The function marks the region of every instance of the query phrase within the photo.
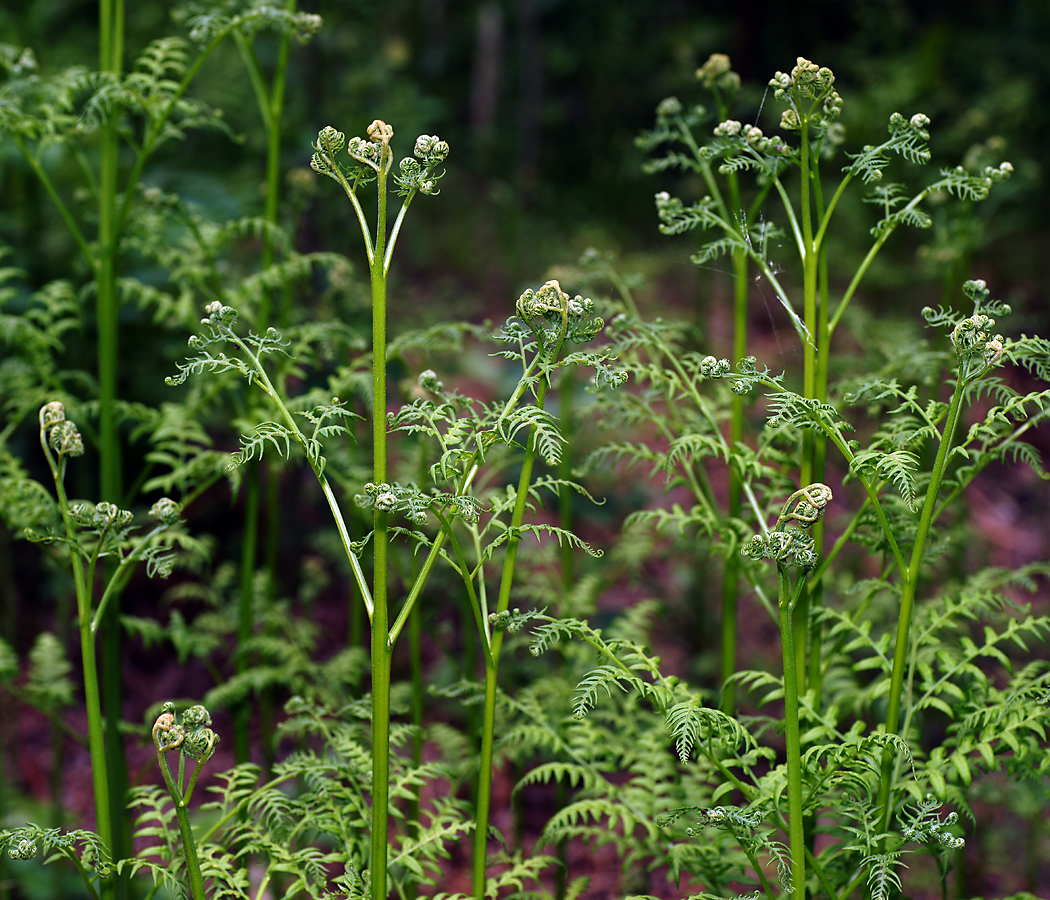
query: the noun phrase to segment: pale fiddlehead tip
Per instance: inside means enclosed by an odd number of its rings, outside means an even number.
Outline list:
[[[447,157],[450,151],[448,143],[442,140],[438,136],[424,134],[417,137],[414,148],[414,156],[427,166],[432,166],[443,162]]]
[[[430,368],[420,373],[417,379],[417,384],[421,390],[431,393],[440,393],[443,389],[444,385],[439,379],[436,372]]]
[[[174,710],[174,704],[169,701],[163,704],[162,711],[156,720],[152,729],[152,739],[157,750],[162,753],[172,749],[179,748],[182,744],[185,736],[183,727],[177,721]]]
[[[731,365],[728,359],[720,359],[710,355],[702,359],[700,365],[700,373],[702,377],[711,379],[723,377],[731,372]]]
[[[778,528],[783,524],[791,520],[795,521],[806,528],[810,527],[822,517],[825,507],[833,498],[832,490],[824,483],[813,483],[793,493],[785,503],[777,524]]]
[[[695,74],[697,79],[701,80],[706,88],[711,89],[717,88],[728,93],[734,93],[740,86],[740,76],[732,70],[730,57],[722,53],[712,53]]]
[[[181,511],[181,506],[175,501],[167,497],[163,497],[152,505],[149,511],[149,515],[158,520],[164,525],[170,525],[174,524],[178,521]]]
[[[548,349],[563,338],[576,343],[587,343],[606,325],[602,318],[594,315],[594,301],[581,295],[571,296],[562,290],[559,281],[551,279],[536,291],[528,289],[521,294],[516,303],[517,316],[543,338]],[[546,326],[536,324],[538,319],[546,321]]]
[[[131,511],[119,509],[115,504],[103,501],[97,504],[94,509],[90,524],[100,531],[108,529],[114,526],[121,527],[130,523],[133,517]]]
[[[813,568],[818,561],[813,537],[809,530],[822,517],[826,507],[833,497],[830,487],[822,483],[813,483],[793,493],[785,503],[774,529],[765,535],[755,533],[741,548],[741,554],[752,559],[770,559],[782,564],[805,569]],[[793,520],[799,527],[786,527]]]
[[[731,61],[728,55],[721,53],[712,53],[702,66],[696,70],[696,78],[706,81],[705,84],[709,85],[720,76],[731,70]]]
[[[677,97],[672,96],[664,99],[659,103],[656,110],[656,114],[658,118],[663,119],[672,118],[682,114],[683,110],[683,106],[681,102]]]
[[[449,144],[434,135],[421,134],[417,137],[414,147],[414,157],[406,157],[400,161],[400,173],[396,178],[400,191],[404,195],[416,190],[427,195],[435,195],[439,193],[437,183],[444,173],[435,169],[447,158],[449,151]]]
[[[558,282],[554,280],[550,280],[537,290],[527,289],[519,297],[516,304],[516,311],[521,319],[528,322],[539,316],[560,315],[567,305],[569,299],[567,294],[562,291]]]
[[[931,121],[929,117],[922,113],[916,113],[910,118],[909,123],[910,128],[921,136],[925,140],[929,140],[929,133],[925,130]]]
[[[356,504],[365,508],[373,508],[379,512],[390,513],[400,512],[416,525],[424,525],[428,520],[428,508],[431,500],[411,484],[407,486],[395,483],[375,483],[369,482],[364,485],[364,494],[357,494],[354,498]]]
[[[382,512],[395,512],[398,506],[398,498],[392,491],[383,491],[375,496],[373,503],[374,508]]]
[[[213,756],[221,737],[210,728],[211,722],[211,715],[203,705],[195,705],[186,710],[182,717],[182,724],[185,734],[183,744],[183,750],[187,755],[201,763],[206,762]]]
[[[368,127],[366,131],[369,138],[376,142],[383,144],[389,144],[394,132],[392,127],[382,120],[376,119]]]
[[[77,501],[70,504],[68,511],[71,519],[77,524],[83,527],[91,527],[95,511],[93,505],[85,501]]]
[[[343,149],[346,144],[345,134],[330,126],[326,126],[318,132],[317,142],[313,146],[316,152],[311,157],[311,168],[317,173],[333,176],[335,169],[335,155]]]
[[[307,42],[319,32],[323,24],[323,19],[319,14],[301,12],[296,14],[294,21],[295,26],[293,34],[295,39],[299,44],[303,44]]]
[[[201,320],[201,324],[215,326],[220,325],[231,326],[237,317],[237,312],[233,307],[225,306],[220,301],[216,300],[209,303],[205,306],[205,312],[207,316]]]
[[[1008,161],[1003,161],[998,167],[986,166],[983,171],[984,176],[993,184],[997,184],[1006,180],[1012,175],[1014,168],[1012,164]]]
[[[82,438],[73,422],[63,418],[51,427],[48,441],[51,448],[61,457],[65,456],[76,457],[83,455],[84,449]]]
[[[383,143],[369,141],[359,137],[352,137],[347,144],[347,153],[355,160],[366,165],[378,173],[382,155]]]
[[[65,415],[64,404],[59,401],[52,401],[42,406],[39,412],[39,421],[41,431],[46,430],[61,421],[65,420]]]
[[[8,848],[8,855],[12,860],[21,861],[29,860],[35,857],[36,853],[36,845],[31,839],[22,839]]]
[[[995,323],[994,319],[980,312],[958,322],[949,335],[960,363],[980,354],[983,367],[993,366],[999,361],[1003,353],[1003,335],[990,333]]]

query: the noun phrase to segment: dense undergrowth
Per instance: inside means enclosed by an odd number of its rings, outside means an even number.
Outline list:
[[[656,186],[655,223],[665,235],[690,234],[695,265],[717,268],[731,287],[716,334],[681,316],[611,254],[594,250],[506,302],[497,324],[443,322],[413,330],[413,302],[396,289],[397,245],[420,203],[434,203],[456,149],[434,134],[406,140],[381,118],[353,138],[326,124],[282,209],[280,139],[288,56],[322,26],[319,17],[266,5],[192,10],[188,36],[158,39],[124,72],[120,8],[104,2],[100,69],[37,77],[31,50],[1,47],[0,128],[55,205],[81,255],[61,280],[28,284],[10,247],[2,273],[0,515],[36,582],[17,586],[19,602],[47,604],[51,626],[26,641],[0,635],[0,678],[9,722],[35,709],[51,722],[52,807],[37,816],[10,769],[3,770],[0,895],[33,896],[40,863],[65,863],[80,882],[47,881],[62,896],[323,897],[588,896],[595,873],[573,868],[579,846],[616,859],[621,896],[761,897],[974,896],[971,842],[985,816],[1008,812],[1029,829],[1028,865],[1042,853],[1046,825],[1022,798],[1047,794],[1048,616],[1024,600],[1041,593],[1050,563],[990,566],[965,498],[988,471],[1045,473],[1031,436],[1050,409],[1050,342],[1011,328],[1011,309],[980,280],[961,280],[903,320],[879,319],[880,296],[865,285],[894,235],[928,227],[970,253],[981,203],[1014,172],[989,143],[959,163],[934,161],[927,115],[893,113],[879,144],[852,145],[832,72],[803,58],[768,82],[777,124],[759,129],[727,57],[715,54],[697,72],[703,105],[667,97],[639,142]],[[224,121],[191,90],[208,56],[227,41],[238,47],[267,138],[263,214],[217,222],[149,176],[166,143]],[[142,648],[188,673],[197,696],[151,695],[141,721],[125,722],[121,681]],[[308,251],[293,239],[306,193],[344,209],[344,233],[360,232],[364,255]],[[85,747],[94,821],[74,821],[59,774]],[[538,830],[506,814],[532,797],[549,810]],[[775,354],[755,326],[755,303],[781,323]],[[159,368],[154,385],[122,364],[127,346]],[[97,370],[77,366],[77,341],[95,334]],[[255,51],[263,31],[277,35],[272,68]],[[770,659],[740,649],[763,633]],[[658,190],[675,174],[688,197]],[[129,769],[147,747],[156,765]]]

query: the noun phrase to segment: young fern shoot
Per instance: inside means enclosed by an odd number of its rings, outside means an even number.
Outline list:
[[[821,168],[845,140],[845,131],[839,120],[844,106],[832,71],[800,56],[790,72],[777,72],[769,83],[775,101],[784,105],[778,126],[794,141],[728,117],[723,103],[718,103],[719,120],[705,143],[693,133],[707,118],[702,106],[688,110],[673,97],[658,108],[657,127],[639,141],[647,150],[670,144],[667,154],[649,165],[654,171],[678,166],[701,174],[709,193],[691,206],[663,191],[655,196],[661,232],[671,235],[695,230],[715,232],[692,258],[700,266],[731,253],[738,282],[741,264],[757,269],[789,316],[803,349],[802,396],[820,403],[827,402],[831,342],[842,317],[879,252],[900,225],[928,228],[933,222],[922,206],[931,196],[947,194],[966,201],[979,201],[1013,172],[1009,162],[970,172],[961,167],[940,169],[939,176],[917,192],[885,179],[895,158],[917,167],[930,163],[928,117],[923,113],[890,115],[887,139],[850,154],[836,185]],[[871,230],[873,241],[840,297],[833,297],[829,269],[829,250],[833,251],[834,221],[839,202],[854,180],[869,188],[869,199],[883,214]],[[804,596],[795,617],[813,648],[805,683],[820,692],[819,664],[821,633],[809,609],[819,605],[820,580]],[[824,434],[809,429],[803,431],[798,480],[802,484],[822,480],[826,451]],[[735,92],[736,83],[727,58],[715,54],[697,74],[718,97]],[[785,236],[797,259],[802,295],[793,299],[769,248]],[[754,203],[746,208],[737,200],[731,207],[714,179],[716,165],[735,199],[741,196],[735,180],[749,173],[755,180]],[[781,226],[774,225],[774,211],[765,212],[767,193],[779,198]],[[732,603],[723,602],[731,623],[726,640],[732,631]],[[738,338],[734,342],[734,359],[743,359]],[[814,531],[818,547],[823,543],[820,524]],[[797,170],[797,187],[793,190],[790,175]],[[799,666],[806,644],[799,643]]]
[[[149,512],[157,523],[142,535],[132,536],[133,513],[106,502],[69,501],[64,482],[69,459],[84,455],[84,443],[75,423],[67,417],[63,402],[51,401],[39,409],[39,442],[53,479],[55,498],[37,526],[24,528],[27,540],[61,549],[73,577],[76,600],[76,621],[79,633],[91,769],[98,834],[90,836],[96,851],[96,873],[102,895],[111,893],[113,872],[107,861],[113,848],[113,823],[121,814],[110,807],[110,790],[106,754],[118,752],[107,747],[96,651],[103,619],[114,597],[118,595],[139,563],[145,562],[149,576],[168,577],[174,564],[173,544],[192,548],[193,542],[180,530],[180,505],[165,497],[155,502]],[[13,491],[31,491],[39,500],[48,494],[36,483],[20,484],[16,481],[4,487]],[[63,852],[75,862],[90,891],[96,891],[90,877],[67,843]],[[111,562],[101,596],[96,601],[96,584],[107,562]]]

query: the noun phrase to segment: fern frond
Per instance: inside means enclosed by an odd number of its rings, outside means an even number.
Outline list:
[[[907,450],[886,451],[871,447],[857,451],[850,463],[850,472],[864,474],[869,483],[880,481],[892,482],[898,489],[907,506],[915,511],[915,474],[918,468],[918,456]]]
[[[867,882],[871,900],[889,900],[895,894],[903,889],[897,869],[905,865],[900,860],[901,850],[888,853],[872,854],[862,859],[862,865],[868,870]]]
[[[566,783],[573,788],[579,787],[588,792],[592,792],[597,789],[606,787],[605,782],[598,778],[597,774],[590,768],[575,763],[551,762],[537,766],[531,770],[515,784],[512,793],[512,797],[530,785],[539,783],[548,784],[553,780],[560,783]]]
[[[736,719],[717,709],[704,707],[697,697],[687,701],[676,703],[666,711],[666,724],[674,739],[679,759],[683,764],[688,762],[695,746],[699,743],[710,743],[716,740],[735,751],[742,747],[754,744],[754,740]]]
[[[622,805],[612,800],[603,798],[587,798],[570,803],[557,812],[546,824],[538,842],[542,846],[551,846],[566,838],[591,835],[593,831],[588,827],[589,823],[601,824],[601,830],[610,833],[620,824],[625,834],[630,834],[637,825],[641,825],[648,831],[656,833],[656,828],[653,822],[640,820]]]
[[[583,719],[596,704],[602,690],[604,690],[607,696],[612,696],[612,685],[626,692],[625,682],[630,683],[622,669],[613,665],[602,665],[588,672],[578,684],[573,705],[573,717],[577,719]]]

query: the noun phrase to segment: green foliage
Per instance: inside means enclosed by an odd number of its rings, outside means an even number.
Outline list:
[[[993,463],[1024,466],[1048,478],[1031,436],[1050,406],[1048,341],[998,333],[1011,311],[979,280],[964,283],[965,301],[922,310],[930,344],[875,340],[851,305],[875,257],[900,225],[934,229],[948,200],[970,207],[1011,174],[1009,162],[923,171],[934,157],[926,114],[892,114],[883,140],[848,152],[834,73],[803,58],[769,82],[784,136],[768,134],[732,105],[748,98],[726,56],[713,55],[697,74],[714,108],[664,100],[639,147],[664,154],[645,166],[663,177],[678,169],[705,193],[693,202],[656,194],[660,231],[698,237],[693,262],[733,266],[738,339],[725,355],[698,325],[665,315],[648,322],[610,256],[589,251],[574,274],[597,299],[571,294],[556,279],[523,291],[500,326],[445,323],[386,337],[388,272],[406,212],[417,194],[437,195],[450,145],[426,133],[395,167],[392,127],[377,118],[360,138],[321,128],[310,167],[340,185],[361,228],[372,290],[367,309],[344,256],[302,252],[271,210],[211,222],[196,205],[141,180],[149,156],[203,128],[232,134],[211,104],[188,93],[204,59],[229,35],[244,55],[270,136],[280,137],[278,78],[268,94],[251,40],[263,29],[276,31],[280,55],[318,30],[319,17],[258,3],[188,5],[189,37],[150,41],[128,71],[34,73],[31,53],[1,47],[0,125],[58,207],[94,278],[25,288],[20,270],[0,268],[0,519],[73,573],[96,798],[107,794],[94,644],[102,615],[142,561],[148,575],[170,575],[177,551],[195,572],[166,595],[177,609],[120,618],[129,634],[213,674],[205,704],[240,715],[285,700],[284,717],[259,752],[271,770],[246,762],[216,776],[206,803],[190,806],[199,774],[220,741],[205,707],[162,707],[152,731],[162,781],[132,790],[137,855],[116,861],[102,836],[31,825],[0,830],[0,847],[13,859],[69,860],[92,892],[110,892],[114,873],[152,882],[158,895],[244,897],[270,889],[291,897],[469,896],[442,892],[459,848],[474,841],[474,897],[577,897],[586,879],[548,889],[569,841],[613,849],[626,875],[688,877],[696,898],[848,896],[863,885],[874,899],[903,892],[909,852],[933,856],[943,883],[979,809],[974,787],[989,775],[1037,784],[1046,781],[1050,668],[1042,658],[1050,619],[1017,603],[1019,592],[1043,590],[1050,566],[988,567],[963,511],[964,494]],[[139,493],[161,490],[192,504],[225,475],[251,506],[262,482],[294,484],[297,447],[316,479],[354,585],[372,632],[369,651],[334,638],[314,615],[328,579],[305,558],[286,592],[273,571],[257,573],[247,529],[244,560],[204,562],[220,542],[192,536],[174,500],[158,500],[150,530],[134,526]],[[89,303],[102,310],[107,271],[124,312],[190,336],[190,357],[166,383],[184,389],[161,404],[110,398],[69,354]],[[721,580],[724,634],[739,596],[755,595],[750,628],[779,630],[783,670],[760,659],[713,677],[697,640],[679,634],[687,664],[665,663],[650,650],[710,616],[698,603]],[[59,154],[82,162],[111,137],[126,141],[132,168],[123,195],[108,187],[119,220],[110,245],[86,232],[47,173]],[[123,504],[67,499],[65,482],[112,412],[146,465]],[[0,638],[0,685],[56,719],[77,697],[66,647],[43,631],[22,663],[11,642]],[[534,849],[525,854],[491,827],[492,776],[504,757],[516,764],[515,798],[558,792]],[[797,334],[802,368],[748,344],[747,287],[757,273]],[[390,684],[395,645],[405,628],[462,638],[425,671],[415,644],[413,691]],[[868,205],[870,244],[840,251],[837,211],[854,186]],[[33,413],[54,489],[33,478],[24,433]],[[575,509],[602,495],[624,526],[618,540]],[[438,716],[452,700],[465,707],[463,730],[424,714],[423,678]],[[486,340],[493,344],[481,388],[465,372]],[[303,538],[278,521],[268,555]],[[657,596],[608,613],[603,596]],[[698,605],[676,607],[674,580]],[[361,201],[376,186],[378,219]]]

